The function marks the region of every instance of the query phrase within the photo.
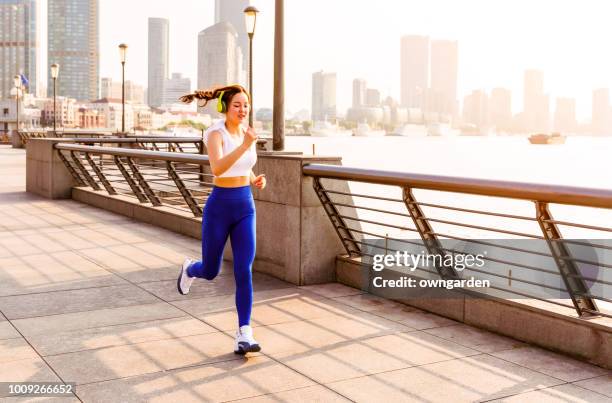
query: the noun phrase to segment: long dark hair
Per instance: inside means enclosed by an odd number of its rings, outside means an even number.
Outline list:
[[[206,90],[197,90],[193,93],[184,95],[179,98],[183,103],[190,103],[197,99],[198,100],[205,100],[201,107],[206,106],[209,101],[214,99],[218,99],[223,91],[222,100],[226,105],[230,104],[232,98],[239,93],[244,93],[250,101],[250,95],[245,88],[237,84],[227,86],[217,87]]]

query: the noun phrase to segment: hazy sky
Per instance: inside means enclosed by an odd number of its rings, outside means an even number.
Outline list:
[[[599,87],[612,87],[612,53],[609,48],[612,29],[606,0],[341,0],[285,0],[286,100],[288,109],[311,108],[311,74],[320,69],[338,72],[338,109],[344,111],[351,103],[351,84],[354,77],[366,78],[369,87],[378,88],[384,94],[399,99],[399,44],[401,35],[412,34],[428,35],[435,39],[453,39],[459,41],[459,100],[473,89],[489,89],[500,86],[512,89],[515,113],[522,107],[522,79],[525,68],[543,69],[545,76],[545,91],[552,96],[568,96],[577,98],[579,118],[590,117],[591,91]],[[129,45],[127,78],[143,85],[147,84],[147,18],[151,16],[170,18],[170,71],[183,73],[197,83],[197,33],[214,23],[214,0],[100,0],[101,76],[121,77],[117,46],[122,41]],[[260,9],[254,45],[254,99],[257,106],[272,106],[274,0],[253,0],[253,4]]]

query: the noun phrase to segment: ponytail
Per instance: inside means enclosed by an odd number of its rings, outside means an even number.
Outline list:
[[[245,93],[250,103],[250,96],[246,89],[240,85],[236,84],[231,86],[217,87],[206,90],[197,90],[192,93],[184,95],[179,98],[183,103],[190,103],[197,99],[198,100],[204,100],[203,104],[198,106],[205,107],[210,100],[217,99],[223,92],[222,99],[227,105],[236,93]]]

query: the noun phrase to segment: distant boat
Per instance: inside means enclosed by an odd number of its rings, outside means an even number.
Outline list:
[[[311,136],[316,137],[351,137],[354,133],[350,130],[342,129],[335,125],[327,121],[315,121],[314,126],[310,130]]]
[[[414,124],[406,124],[402,126],[397,128],[393,132],[387,135],[394,136],[417,137],[423,137],[427,136],[427,129],[424,125]]]
[[[359,123],[354,133],[355,136],[362,137],[380,137],[385,135],[387,131],[383,130],[375,130],[370,127],[367,123]]]
[[[447,137],[456,136],[459,134],[459,130],[453,129],[449,124],[443,123],[430,123],[427,128],[427,135],[437,137]]]
[[[549,135],[541,133],[532,135],[528,138],[531,144],[565,144],[566,136],[559,133],[553,133]]]

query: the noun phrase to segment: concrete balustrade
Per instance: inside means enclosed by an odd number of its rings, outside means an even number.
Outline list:
[[[335,280],[335,261],[337,255],[346,252],[314,191],[311,178],[302,175],[302,166],[307,163],[341,164],[341,157],[328,157],[306,156],[299,153],[289,153],[261,152],[254,170],[255,174],[266,173],[267,185],[263,190],[252,187],[257,211],[257,249],[254,270],[269,274],[297,285],[315,284]],[[197,238],[201,237],[201,220],[168,207],[154,207],[148,203],[139,203],[133,199],[123,196],[110,196],[105,192],[79,188],[73,189],[75,182],[53,147],[55,143],[66,142],[66,139],[30,139],[27,144],[27,191],[52,199],[70,198]],[[328,188],[348,192],[346,182],[334,181]],[[228,240],[224,254],[225,260],[232,260],[231,244]],[[355,212],[347,211],[346,214],[354,216]],[[353,203],[347,199],[347,204]]]

